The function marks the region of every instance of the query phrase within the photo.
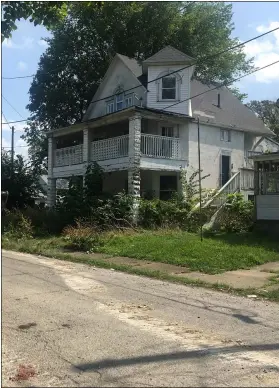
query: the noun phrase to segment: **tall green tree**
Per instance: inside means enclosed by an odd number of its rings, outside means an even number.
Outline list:
[[[236,45],[240,41],[230,37],[233,29],[231,4],[214,2],[141,2],[104,2],[103,7],[97,7],[89,2],[85,8],[83,1],[74,3],[68,8],[68,17],[53,30],[53,37],[47,40],[49,45],[45,53],[41,56],[38,69],[30,88],[30,103],[28,107],[31,113],[30,119],[38,121],[36,127],[28,126],[25,135],[25,139],[31,148],[40,141],[43,145],[45,134],[48,130],[72,124],[81,120],[114,55],[118,52],[141,61],[154,54],[167,45],[172,45],[197,60],[195,77],[205,83],[218,82],[230,82],[233,78],[250,70],[253,66],[251,60],[247,60],[241,48],[235,49],[209,60],[203,58]],[[33,158],[38,157],[38,153]]]
[[[254,111],[259,118],[261,118],[265,125],[271,129],[276,135],[276,140],[279,141],[279,99],[276,100],[278,101],[265,100],[259,101],[255,100],[249,101],[251,102],[247,104],[248,107]]]
[[[71,2],[63,1],[1,1],[2,10],[1,37],[2,41],[12,36],[12,32],[17,29],[16,21],[22,19],[27,19],[35,25],[44,25],[47,29],[52,29],[65,19],[72,4]],[[95,4],[95,6],[102,6],[103,2],[97,1],[99,2],[90,2]],[[83,6],[87,7],[89,2],[83,2]]]
[[[7,208],[22,208],[33,203],[35,196],[38,190],[38,177],[34,170],[29,163],[25,162],[21,155],[17,155],[14,159],[14,163],[12,166],[12,160],[10,150],[9,152],[2,150],[1,165],[1,187],[2,191],[8,191],[9,195],[8,194]]]

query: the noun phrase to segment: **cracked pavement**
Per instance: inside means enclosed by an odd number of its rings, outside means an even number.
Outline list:
[[[2,251],[2,386],[9,387],[80,387],[84,386],[115,387],[154,387],[158,386],[229,387],[270,387],[279,386],[279,323],[278,304],[266,301],[253,300],[199,288],[184,286],[109,270],[94,268],[90,266],[19,253]],[[28,368],[32,368],[33,376],[28,376]]]

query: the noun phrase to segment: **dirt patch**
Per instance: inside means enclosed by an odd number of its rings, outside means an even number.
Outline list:
[[[11,381],[20,381],[29,380],[29,378],[34,377],[36,373],[34,367],[30,365],[19,365],[17,373],[15,376],[10,378]]]

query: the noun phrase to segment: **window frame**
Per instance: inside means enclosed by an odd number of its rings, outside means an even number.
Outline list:
[[[124,93],[122,92],[123,93],[116,94],[115,97],[115,110],[116,112],[125,109],[123,108],[124,102]],[[118,109],[118,104],[122,103],[120,104],[122,104],[120,109]],[[119,97],[123,99],[119,100],[118,99]]]
[[[160,97],[162,101],[176,101],[177,99],[178,90],[177,83],[177,79],[175,75],[165,75],[161,80],[160,85],[161,83]],[[165,78],[173,79],[175,80],[175,84],[174,87],[164,87],[163,84],[164,79],[167,79]],[[175,92],[175,97],[173,98],[163,98],[163,91],[166,90],[174,90]]]
[[[124,104],[125,108],[127,108],[133,106],[133,95],[131,94],[124,96]],[[127,100],[128,101],[132,102],[129,104],[127,104]]]
[[[109,114],[114,113],[115,109],[114,108],[114,99],[107,101],[106,104],[106,114]],[[110,107],[112,107],[112,108],[110,112]]]
[[[231,130],[229,129],[220,129],[220,141],[222,141],[227,143],[231,143]],[[227,133],[227,137],[226,135]]]

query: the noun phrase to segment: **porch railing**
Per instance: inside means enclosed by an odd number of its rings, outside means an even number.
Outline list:
[[[248,159],[253,157],[254,156],[260,155],[264,153],[263,152],[257,151],[246,151],[245,154],[246,158],[248,158]]]
[[[179,138],[168,137],[156,135],[148,134],[141,134],[141,151],[142,155],[150,157],[158,158],[177,159],[181,159],[181,147]]]
[[[56,167],[79,164],[83,162],[83,144],[75,146],[60,149],[56,149],[54,152],[54,166]]]
[[[123,157],[128,156],[129,135],[120,136],[97,141],[93,141],[91,144],[91,150],[90,157],[91,161],[97,161],[106,160]]]
[[[242,168],[241,170],[240,168],[240,189],[243,190],[254,190],[254,171],[255,170]]]

